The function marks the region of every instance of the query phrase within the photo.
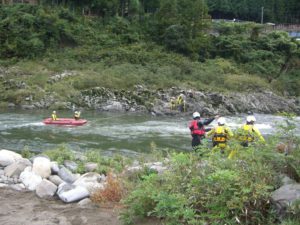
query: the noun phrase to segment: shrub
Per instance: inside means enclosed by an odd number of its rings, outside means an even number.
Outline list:
[[[168,224],[226,224],[234,224],[238,221],[242,224],[246,222],[252,224],[257,224],[267,222],[272,219],[272,213],[270,208],[269,199],[270,194],[276,184],[275,173],[272,169],[272,164],[268,157],[273,157],[273,151],[265,149],[252,149],[250,148],[246,151],[241,151],[237,160],[232,160],[220,157],[219,155],[211,155],[207,160],[203,160],[193,153],[173,153],[170,157],[169,169],[162,177],[156,174],[152,174],[141,179],[137,187],[129,195],[125,201],[127,209],[123,216],[124,220],[128,223],[134,223],[134,218],[142,216],[153,216],[164,219]]]
[[[112,175],[113,174],[108,174],[106,180],[107,178],[106,183],[104,189],[96,190],[93,193],[91,197],[92,201],[100,203],[107,202],[119,202],[121,199],[124,193],[123,185],[122,185],[120,180]]]
[[[224,83],[224,87],[232,91],[242,91],[240,92],[247,91],[256,90],[256,91],[260,90],[260,91],[268,89],[270,89],[270,87],[265,80],[257,76],[241,75],[227,75],[225,78]]]
[[[75,156],[73,152],[68,148],[64,145],[62,145],[57,148],[52,150],[49,150],[45,151],[42,153],[46,155],[53,161],[59,162],[57,163],[62,165],[65,160],[74,160]]]
[[[22,157],[25,158],[30,158],[35,155],[33,152],[32,153],[26,145],[23,150],[21,152]]]

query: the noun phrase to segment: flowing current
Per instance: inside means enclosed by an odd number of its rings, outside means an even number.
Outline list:
[[[51,149],[54,149],[63,144],[75,151],[97,150],[109,155],[114,153],[118,153],[128,155],[134,155],[150,151],[153,146],[160,149],[173,149],[185,151],[191,150],[191,139],[188,127],[191,117],[154,117],[150,115],[124,114],[120,114],[89,112],[86,111],[82,113],[82,117],[88,120],[88,123],[82,126],[70,126],[44,125],[42,120],[50,116],[51,111],[7,111],[5,112],[0,112],[0,149],[6,149],[20,151],[27,148],[33,151],[40,152]],[[255,114],[257,121],[256,125],[264,136],[276,133],[276,125],[284,121],[283,117],[271,115]],[[241,126],[245,119],[246,115],[226,117],[227,125],[233,130]],[[59,110],[58,117],[71,117],[73,112],[69,111],[60,112]],[[298,135],[300,130],[299,122],[300,117],[296,117],[296,122]],[[216,125],[215,120],[209,127]]]

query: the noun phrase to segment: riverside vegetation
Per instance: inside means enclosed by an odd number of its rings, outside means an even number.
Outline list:
[[[251,92],[258,90],[270,90],[280,95],[299,96],[299,79],[300,69],[299,50],[300,43],[283,32],[265,32],[262,25],[254,23],[235,23],[211,22],[207,7],[203,1],[183,1],[170,7],[171,1],[162,1],[155,11],[130,11],[129,16],[123,16],[118,11],[110,9],[109,15],[104,16],[98,11],[90,16],[82,16],[74,6],[72,10],[65,6],[16,4],[12,5],[0,5],[0,88],[1,106],[5,107],[10,103],[20,105],[31,101],[36,102],[47,96],[58,101],[69,102],[81,106],[77,100],[81,93],[95,87],[104,87],[115,91],[131,90],[134,85],[143,85],[154,90],[177,86],[188,89],[223,92]],[[64,72],[69,75],[57,81],[53,77]],[[202,12],[202,17],[198,17],[198,11]]]

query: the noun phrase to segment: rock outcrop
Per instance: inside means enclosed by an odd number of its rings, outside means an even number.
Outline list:
[[[117,112],[137,112],[150,113],[154,115],[170,115],[179,114],[179,110],[176,109],[170,110],[170,102],[171,98],[176,98],[181,92],[185,97],[185,112],[189,113],[193,111],[198,111],[202,114],[210,115],[215,114],[230,115],[252,111],[256,113],[265,113],[270,114],[281,112],[293,112],[300,115],[300,100],[294,97],[286,97],[280,96],[270,91],[264,90],[259,90],[256,92],[233,92],[225,93],[190,90],[186,90],[175,87],[163,90],[151,90],[141,85],[136,85],[134,90],[129,91],[108,89],[103,87],[95,87],[88,89],[82,91],[74,97],[62,101],[55,99],[55,93],[47,93],[41,90],[42,95],[41,99],[36,100],[30,96],[25,97],[20,106],[24,109],[37,109],[50,108],[71,109],[75,105],[78,107],[92,109],[100,111]],[[12,107],[17,107],[16,103],[11,102],[7,103]],[[50,82],[55,82],[56,77]]]

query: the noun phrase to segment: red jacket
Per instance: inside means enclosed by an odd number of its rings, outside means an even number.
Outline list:
[[[191,122],[189,127],[191,131],[192,136],[193,134],[198,135],[202,135],[202,137],[205,133],[205,130],[203,126],[199,128],[198,124],[198,120],[195,120],[191,121]]]

